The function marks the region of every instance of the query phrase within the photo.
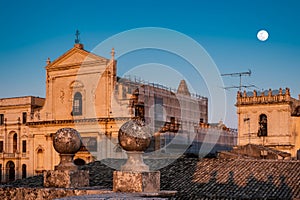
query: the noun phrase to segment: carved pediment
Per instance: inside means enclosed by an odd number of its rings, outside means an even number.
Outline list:
[[[96,55],[85,50],[81,48],[75,47],[74,47],[68,51],[64,54],[52,62],[49,63],[46,67],[46,69],[52,69],[70,66],[85,64],[91,63],[95,62],[103,64],[107,64],[109,60],[100,56]]]
[[[70,88],[73,88],[71,89],[76,88],[83,88],[84,86],[82,82],[75,80],[77,81],[73,81],[70,85]]]
[[[42,150],[44,153],[45,149],[42,145],[39,144],[37,148],[34,150],[37,152],[40,150]]]

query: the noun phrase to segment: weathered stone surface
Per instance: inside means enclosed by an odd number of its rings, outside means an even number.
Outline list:
[[[73,157],[74,159],[74,154],[60,154],[60,161],[59,165],[55,166],[55,170],[74,170],[72,171],[78,170],[78,167],[74,164]]]
[[[89,172],[86,170],[78,170],[74,171],[66,170],[63,171],[59,170],[51,171],[50,170],[44,172],[44,187],[49,187],[68,188],[74,188],[85,187],[89,186]]]
[[[53,138],[53,146],[56,151],[61,154],[74,154],[79,151],[81,144],[81,139],[80,135],[75,129],[71,128],[61,128],[63,129],[59,129],[55,134]]]
[[[111,193],[111,191],[99,189],[97,188],[86,188],[76,189],[54,188],[23,188],[3,187],[1,188],[0,189],[0,196],[2,200],[49,200],[61,198],[70,196],[75,197],[73,196],[89,195],[102,194]]]
[[[159,171],[151,172],[136,172],[118,171],[114,171],[113,176],[113,191],[116,192],[159,192],[160,188],[160,173]]]
[[[53,138],[53,146],[56,151],[60,154],[60,161],[59,165],[55,166],[55,170],[71,170],[75,171],[79,168],[74,164],[73,160],[74,156],[79,150],[81,146],[81,138],[79,132],[76,130],[72,128],[60,128],[55,134]]]
[[[151,131],[149,127],[145,125],[143,121],[138,119],[134,119],[127,122],[123,124],[119,130],[118,138],[120,146],[125,150],[128,151],[144,151],[149,147],[151,140],[152,134],[151,136]]]
[[[127,154],[128,158],[126,163],[121,168],[122,171],[134,171],[136,172],[149,171],[149,166],[148,166],[144,163],[143,158],[142,156],[143,152],[133,151],[132,152],[128,151]]]

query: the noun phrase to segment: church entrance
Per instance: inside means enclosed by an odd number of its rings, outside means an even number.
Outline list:
[[[14,181],[15,179],[15,166],[14,162],[10,161],[9,162],[8,161],[6,165],[7,173],[7,180],[10,181]]]

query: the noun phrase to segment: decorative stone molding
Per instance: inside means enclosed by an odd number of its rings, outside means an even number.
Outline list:
[[[244,105],[263,104],[286,103],[290,103],[291,99],[290,92],[289,88],[286,88],[284,93],[281,87],[278,92],[279,93],[276,93],[270,89],[268,91],[260,92],[260,95],[255,89],[252,94],[247,94],[245,90],[243,93],[243,95],[239,90],[237,93],[237,101],[236,106]]]
[[[70,88],[73,88],[71,89],[76,88],[83,88],[84,86],[82,82],[77,80],[73,81],[70,85]]]
[[[60,161],[59,165],[55,166],[55,170],[44,171],[44,186],[47,187],[72,188],[79,187],[84,187],[89,186],[89,171],[85,170],[78,170],[78,167],[74,164],[73,159],[75,155],[80,149],[82,143],[80,135],[75,129],[71,128],[62,128],[57,131],[53,137],[53,146],[56,151],[60,154]]]

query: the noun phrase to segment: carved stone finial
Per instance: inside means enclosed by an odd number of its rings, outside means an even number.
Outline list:
[[[63,128],[58,130],[55,134],[53,138],[53,146],[56,151],[60,154],[60,161],[59,165],[54,167],[57,170],[78,170],[77,166],[73,163],[73,158],[75,154],[76,153],[80,150],[81,144],[81,139],[80,135],[75,129],[71,128]]]
[[[53,137],[53,145],[54,149],[58,152],[60,157],[60,161],[59,165],[55,166],[55,170],[50,170],[44,171],[44,184],[43,182],[44,187],[59,188],[76,188],[85,187],[89,186],[89,170],[78,170],[78,167],[74,164],[73,159],[76,152],[78,152],[81,146],[81,140],[80,135],[75,129],[71,128],[62,128],[55,133]]]
[[[121,168],[122,171],[149,171],[149,167],[148,166],[144,164],[142,154],[143,156],[144,151],[149,147],[151,141],[151,137],[152,137],[150,128],[146,126],[145,125],[143,121],[139,119],[135,119],[129,121],[122,125],[119,131],[118,137],[119,143],[122,148],[127,151],[128,158],[126,163]]]
[[[279,95],[282,95],[282,88],[279,88]]]
[[[257,91],[255,89],[253,92],[253,96],[256,97],[257,97]]]
[[[115,52],[114,48],[112,48],[111,53],[111,60],[114,60],[115,58]]]
[[[51,62],[51,61],[49,57],[48,56],[46,63],[48,66]]]
[[[247,94],[245,90],[244,89],[243,96],[243,97],[247,97]]]
[[[273,90],[269,89],[268,94],[269,97],[272,96],[272,91]]]
[[[286,95],[290,95],[290,89],[288,88],[286,88],[286,92],[285,93]]]
[[[129,151],[143,151],[147,149],[150,144],[151,138],[152,137],[150,128],[147,127],[142,120],[138,119],[134,119],[129,121],[122,125],[119,131],[118,138],[120,145],[124,150]]]

